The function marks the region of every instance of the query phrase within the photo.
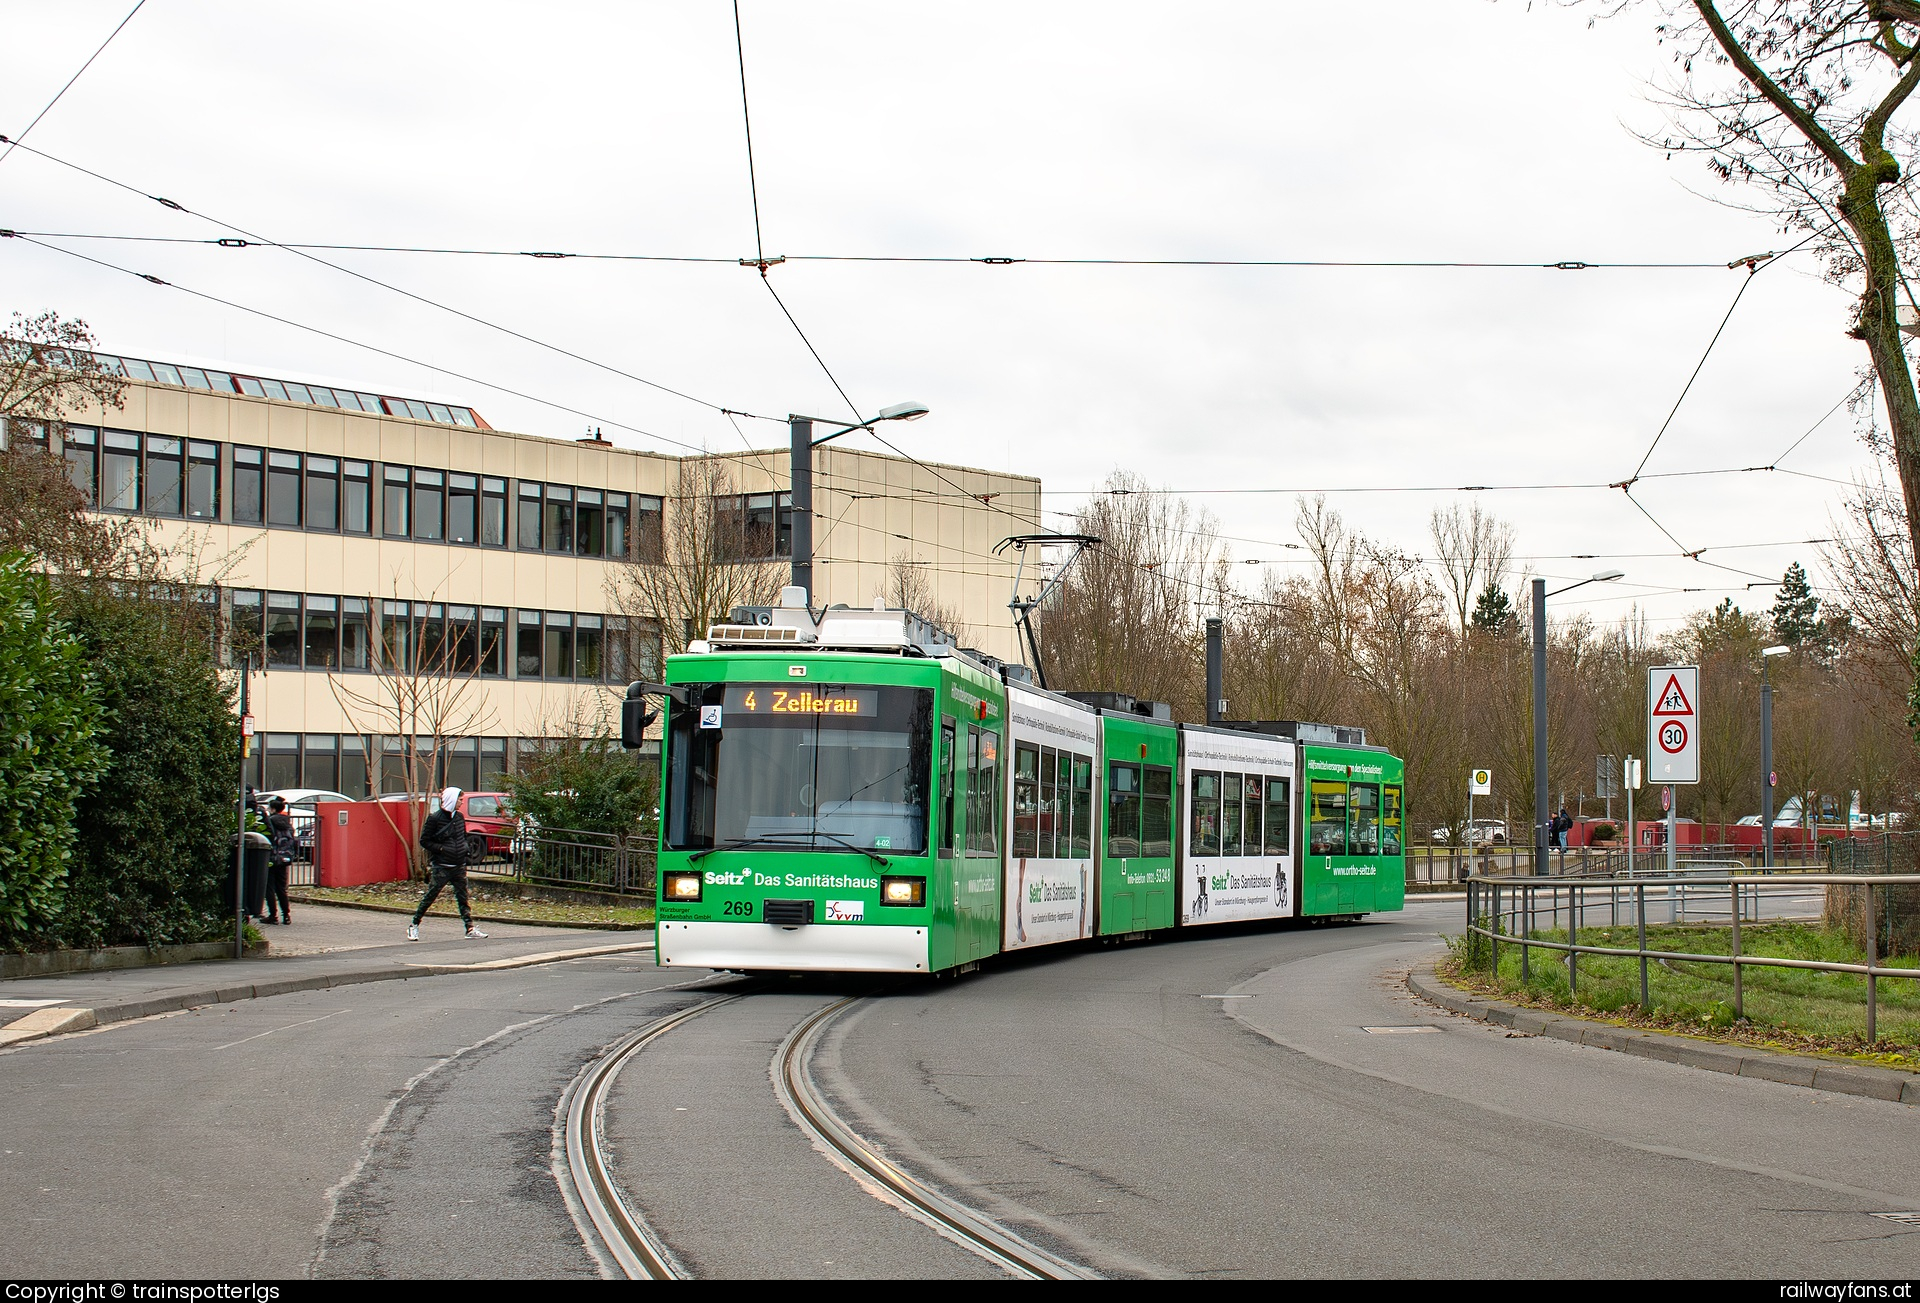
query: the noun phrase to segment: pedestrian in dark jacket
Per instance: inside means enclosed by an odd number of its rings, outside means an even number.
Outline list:
[[[267,884],[261,921],[266,924],[290,924],[288,881],[290,867],[298,853],[298,842],[284,798],[276,796],[269,799],[265,819],[270,846]],[[278,918],[274,917],[276,902],[278,906]]]
[[[471,853],[465,821],[458,808],[462,790],[449,786],[440,794],[439,809],[430,814],[422,826],[419,842],[429,861],[430,883],[408,927],[408,939],[418,941],[420,920],[445,886],[452,885],[467,938],[480,939],[487,935],[474,926],[471,916],[467,888],[466,869]]]

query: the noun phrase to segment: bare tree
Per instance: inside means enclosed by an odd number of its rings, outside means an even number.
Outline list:
[[[1850,616],[1849,642],[1855,646],[1857,666],[1877,676],[1890,674],[1903,691],[1911,679],[1916,650],[1920,648],[1920,577],[1916,576],[1913,550],[1902,498],[1887,483],[1888,460],[1883,447],[1871,473],[1856,476],[1854,487],[1844,495],[1839,518],[1832,521],[1831,541],[1821,549],[1823,564],[1838,586],[1840,601]]]
[[[1075,531],[1101,539],[1100,546],[1088,547],[1037,624],[1049,682],[1068,689],[1123,692],[1172,704],[1181,719],[1203,718],[1202,610],[1224,608],[1230,601],[1225,557],[1212,516],[1183,501],[1155,491],[1136,475],[1117,471],[1078,514]]]
[[[894,555],[890,563],[886,599],[894,606],[911,611],[952,635],[958,645],[969,646],[974,643],[974,633],[963,619],[959,608],[940,603],[934,595],[934,586],[928,574],[928,563],[914,559],[903,552]]]
[[[1900,329],[1900,313],[1915,304],[1907,270],[1920,240],[1920,208],[1907,179],[1920,139],[1897,119],[1920,81],[1920,1],[1893,0],[1660,0],[1659,38],[1675,50],[1676,76],[1663,95],[1676,135],[1648,142],[1667,151],[1704,153],[1711,171],[1724,181],[1751,184],[1755,198],[1739,205],[1763,213],[1788,229],[1807,232],[1832,281],[1859,296],[1849,333],[1865,343],[1885,403],[1910,531],[1920,523],[1920,405]],[[1611,12],[1632,8],[1633,0],[1605,0]]]
[[[723,621],[734,607],[772,604],[790,574],[787,563],[773,559],[774,540],[769,532],[750,528],[726,465],[715,458],[681,462],[678,490],[667,518],[660,557],[626,561],[608,579],[609,599],[628,617],[652,625],[669,645],[681,649],[689,641],[702,637],[711,624]]]
[[[394,802],[377,802],[384,819],[407,850],[413,878],[425,877],[425,856],[418,846],[411,812],[437,788],[453,743],[486,730],[493,716],[478,683],[482,664],[505,649],[482,639],[499,638],[483,624],[450,624],[443,618],[415,618],[416,602],[368,600],[369,612],[379,614],[379,623],[369,639],[367,673],[329,674],[328,684],[352,731],[361,738],[370,785],[376,797],[384,793],[389,779],[396,779],[407,800],[405,826]]]
[[[1436,508],[1431,515],[1429,528],[1437,559],[1445,576],[1447,594],[1454,609],[1461,635],[1465,636],[1478,596],[1489,585],[1504,588],[1514,546],[1513,526],[1486,512],[1476,502],[1465,512],[1457,502],[1444,511]]]
[[[84,320],[63,318],[51,311],[29,318],[16,312],[7,326],[0,329],[0,416],[36,428],[40,436],[64,434],[67,418],[95,405],[105,409],[119,409],[124,403],[125,380],[95,355],[96,341]]]

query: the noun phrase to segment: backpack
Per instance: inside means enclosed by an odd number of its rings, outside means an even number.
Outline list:
[[[273,861],[278,864],[287,865],[292,863],[297,856],[298,848],[297,840],[290,826],[282,826],[274,829],[271,834],[271,852]]]

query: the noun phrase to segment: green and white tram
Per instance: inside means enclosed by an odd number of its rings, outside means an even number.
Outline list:
[[[1233,920],[1349,915],[1400,908],[1404,874],[1400,761],[1373,747],[1330,748],[1254,731],[1173,725],[1166,708],[1109,693],[1069,697],[1032,687],[1021,670],[954,648],[949,638],[905,611],[831,609],[814,619],[798,589],[754,623],[724,624],[666,663],[666,683],[630,688],[630,714],[644,693],[666,698],[655,949],[658,964],[728,970],[922,972],[963,969],[992,954],[1100,937],[1133,936]]]

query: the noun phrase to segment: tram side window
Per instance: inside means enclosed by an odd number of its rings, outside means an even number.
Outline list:
[[[1376,855],[1380,853],[1379,834],[1379,813],[1380,785],[1367,783],[1353,783],[1349,787],[1350,825],[1350,853],[1357,855]]]
[[[1039,754],[1039,801],[1036,825],[1036,851],[1039,858],[1050,859],[1055,857],[1059,802],[1056,753],[1052,748],[1042,747]]]
[[[1167,858],[1173,854],[1173,772],[1170,766],[1144,765],[1141,823],[1141,856],[1149,858]]]
[[[1245,856],[1259,856],[1262,852],[1262,776],[1250,775],[1245,778],[1243,840],[1241,854]]]
[[[969,765],[967,851],[969,855],[992,856],[998,854],[996,827],[997,800],[998,734],[969,726]]]
[[[1319,855],[1346,855],[1347,785],[1341,782],[1313,781],[1310,786],[1309,837],[1309,853]]]
[[[942,857],[951,857],[954,851],[955,805],[955,775],[957,736],[957,725],[953,718],[943,716],[941,730],[941,763],[940,786],[941,800],[939,852]]]
[[[1092,782],[1093,762],[1088,756],[1072,755],[1071,840],[1067,853],[1070,858],[1085,859],[1091,855],[1092,837]]]
[[[1054,755],[1055,794],[1054,815],[1055,858],[1069,858],[1073,856],[1072,825],[1072,752],[1060,751]]]
[[[1220,832],[1221,776],[1218,772],[1195,770],[1191,777],[1191,854],[1200,857],[1217,857],[1221,852]]]
[[[1242,853],[1242,793],[1244,789],[1243,775],[1229,773],[1222,776],[1221,855],[1237,857]]]
[[[1109,771],[1109,802],[1106,857],[1117,859],[1134,858],[1141,855],[1141,822],[1142,816],[1141,765],[1113,761]]]
[[[1402,788],[1395,785],[1387,785],[1382,790],[1380,849],[1382,855],[1397,856],[1403,853],[1403,823]]]
[[[1283,778],[1269,778],[1266,783],[1265,850],[1267,855],[1289,855],[1289,831],[1291,827],[1290,806],[1290,780]]]
[[[1038,776],[1039,752],[1037,747],[1026,743],[1016,743],[1013,783],[1013,834],[1012,855],[1016,858],[1037,858],[1037,830],[1039,813]]]

